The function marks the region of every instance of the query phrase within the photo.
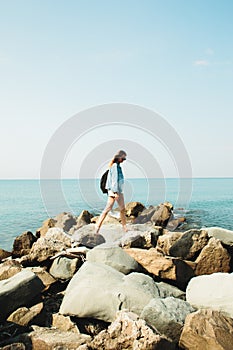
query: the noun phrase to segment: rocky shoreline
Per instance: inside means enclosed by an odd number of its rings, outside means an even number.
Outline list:
[[[233,231],[215,227],[192,229],[182,232],[181,226],[185,221],[185,217],[175,217],[171,203],[164,203],[146,208],[140,203],[132,202],[126,205],[127,224],[129,231],[126,233],[122,230],[117,211],[107,218],[98,236],[93,233],[97,218],[85,210],[77,217],[67,213],[62,213],[53,218],[47,219],[35,234],[29,231],[23,233],[15,239],[11,253],[0,249],[0,349],[9,350],[77,349],[82,350],[105,349],[103,350],[120,349],[146,350],[155,349],[184,349],[231,350],[233,341],[233,307],[231,291],[233,287]]]

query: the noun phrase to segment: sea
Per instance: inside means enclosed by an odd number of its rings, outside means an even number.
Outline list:
[[[25,231],[30,231],[35,234],[36,230],[42,226],[43,221],[50,217],[54,217],[61,212],[68,212],[78,216],[82,210],[88,210],[94,215],[98,215],[102,210],[106,203],[107,196],[100,191],[99,184],[99,179],[70,179],[48,180],[23,180],[0,180],[0,248],[7,250],[12,250],[14,239]],[[193,228],[210,227],[216,226],[228,229],[233,231],[233,178],[203,178],[183,179],[175,178],[161,179],[145,178],[139,179],[134,178],[126,180],[124,190],[125,202],[137,201],[143,203],[147,208],[151,205],[157,205],[166,201],[173,204],[175,216],[183,216],[187,219],[182,230]]]

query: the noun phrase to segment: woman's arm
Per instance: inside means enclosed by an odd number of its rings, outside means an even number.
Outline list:
[[[118,174],[117,165],[118,164],[114,163],[111,168],[111,190],[114,192],[118,192]]]

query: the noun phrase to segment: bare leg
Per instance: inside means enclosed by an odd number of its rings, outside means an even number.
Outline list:
[[[104,209],[99,218],[97,223],[96,224],[96,228],[95,233],[98,234],[101,226],[109,211],[112,210],[113,204],[114,206],[115,198],[109,196],[108,199],[105,209]]]
[[[117,201],[120,209],[120,213],[121,223],[123,227],[123,229],[126,233],[128,230],[126,226],[126,222],[125,209],[124,198],[123,193],[120,193],[118,198]]]

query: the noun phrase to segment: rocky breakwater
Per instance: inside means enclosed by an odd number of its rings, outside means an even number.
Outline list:
[[[14,349],[77,349],[82,350],[109,349],[208,349],[232,349],[233,335],[233,315],[231,291],[233,287],[232,261],[233,231],[216,228],[191,229],[185,232],[175,231],[183,219],[174,218],[172,204],[166,203],[145,208],[140,202],[127,203],[126,210],[129,232],[123,232],[119,219],[111,217],[107,218],[98,236],[94,232],[96,218],[85,210],[77,217],[67,213],[62,213],[53,218],[47,219],[35,234],[28,231],[16,238],[11,252],[0,250],[0,347],[5,350]]]

